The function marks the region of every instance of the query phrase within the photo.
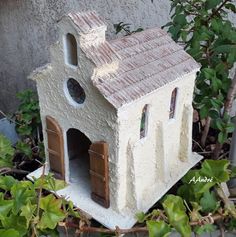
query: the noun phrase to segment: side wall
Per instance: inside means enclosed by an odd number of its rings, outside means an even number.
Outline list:
[[[47,147],[47,136],[45,130],[45,116],[49,115],[56,119],[63,131],[65,158],[66,178],[68,181],[69,169],[69,162],[67,148],[67,139],[66,132],[71,128],[75,128],[79,130],[83,133],[93,142],[104,140],[108,142],[109,146],[109,160],[110,170],[112,170],[112,179],[110,179],[111,208],[116,209],[115,199],[119,198],[115,186],[117,181],[115,161],[115,157],[117,156],[117,145],[118,139],[116,135],[117,127],[117,117],[115,109],[102,97],[98,91],[92,84],[91,78],[93,73],[94,65],[87,60],[78,47],[78,56],[79,68],[66,65],[64,61],[63,42],[63,37],[60,37],[60,41],[51,49],[52,57],[52,63],[41,73],[36,73],[33,77],[37,82],[37,86],[39,97],[43,128],[46,147]],[[86,96],[85,102],[79,106],[75,106],[70,102],[65,94],[66,81],[70,78],[77,80],[85,92]],[[67,29],[66,33],[70,31],[76,38],[78,36],[72,27]],[[46,151],[46,156],[48,160],[48,155]]]
[[[195,72],[175,81],[137,101],[120,109],[118,113],[120,128],[119,134],[120,142],[119,156],[123,159],[118,163],[119,173],[123,175],[119,191],[124,196],[120,198],[119,207],[120,209],[127,207],[137,210],[143,210],[153,205],[153,201],[158,193],[163,193],[163,185],[169,181],[176,170],[181,174],[181,162],[190,158],[191,150],[192,107],[192,98],[195,76]],[[147,128],[147,134],[145,138],[140,139],[140,126],[142,110],[147,103],[149,106]],[[175,117],[169,120],[169,114],[171,94],[176,87],[178,88],[175,113]]]
[[[5,112],[14,112],[17,105],[17,101],[15,97],[16,92],[20,91],[26,88],[35,86],[33,82],[26,79],[29,74],[36,68],[50,61],[49,56],[49,45],[56,41],[58,37],[57,22],[62,16],[71,11],[75,11],[96,10],[106,21],[109,24],[107,33],[109,38],[114,37],[114,29],[113,24],[120,22],[130,23],[135,28],[142,26],[144,28],[164,25],[169,20],[169,1],[163,0],[154,0],[153,4],[148,0],[80,0],[8,0],[6,1],[2,0],[0,3],[0,62],[0,82],[1,86],[0,93],[0,101],[1,109]]]

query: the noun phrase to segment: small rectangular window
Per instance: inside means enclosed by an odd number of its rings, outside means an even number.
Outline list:
[[[174,118],[175,114],[176,103],[177,91],[179,89],[175,88],[172,92],[171,97],[170,107],[169,118],[170,119]]]

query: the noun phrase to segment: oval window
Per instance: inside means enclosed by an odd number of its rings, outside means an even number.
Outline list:
[[[75,79],[71,78],[67,81],[67,88],[70,96],[72,100],[78,104],[80,104],[84,103],[85,99],[85,93],[83,89],[80,85]]]

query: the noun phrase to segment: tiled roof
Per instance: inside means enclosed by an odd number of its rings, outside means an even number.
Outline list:
[[[168,36],[166,32],[158,28],[154,28],[128,36],[109,42],[110,44],[111,51],[121,59],[116,59],[119,63],[119,69],[114,73],[110,73],[98,78],[93,81],[94,84],[105,98],[116,108],[118,108],[156,90],[161,87],[195,70],[199,70],[199,64],[178,45]],[[103,54],[98,55],[95,51],[91,52],[97,55],[94,59],[94,63],[98,66],[97,61],[109,63],[104,58],[109,58],[109,54],[104,49]]]
[[[94,45],[84,46],[82,49],[86,55],[98,68],[114,62],[118,63],[118,69],[112,73],[110,69],[105,75],[93,78],[93,83],[107,100],[116,108],[118,108],[140,98],[145,95],[150,93],[167,84],[191,72],[199,69],[199,65],[195,62],[193,58],[184,51],[182,47],[175,43],[166,32],[158,28],[153,28],[108,42],[107,41]],[[89,33],[96,29],[106,25],[95,12],[85,12],[87,13],[69,14],[69,16],[77,26],[82,33]]]
[[[93,11],[87,11],[89,12],[71,13],[70,12],[69,16],[77,27],[79,28],[80,32],[86,34],[92,31],[97,28],[104,27],[106,27],[106,25],[103,21],[101,17],[97,15],[97,13]]]

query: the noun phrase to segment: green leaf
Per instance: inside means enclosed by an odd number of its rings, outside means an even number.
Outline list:
[[[62,200],[57,199],[51,194],[47,196],[40,199],[40,208],[44,211],[41,218],[39,223],[37,227],[42,230],[45,229],[49,228],[50,229],[54,229],[59,221],[62,221],[65,217],[66,216],[61,209],[60,210],[62,204]]]
[[[223,182],[227,182],[229,179],[229,170],[227,169],[229,165],[229,161],[227,160],[212,160],[208,159],[203,161],[202,167],[200,171],[200,174],[207,177],[212,178],[213,178],[214,181],[219,183]]]
[[[9,229],[5,230],[6,229],[0,229],[0,236],[5,237],[21,237],[19,232],[13,229]]]
[[[218,6],[221,2],[221,0],[206,0],[205,5],[205,9],[207,10],[212,9],[216,7],[217,7],[217,4]]]
[[[14,201],[13,206],[14,204],[12,212],[15,214],[18,214],[20,210],[27,202],[32,201],[36,199],[36,193],[34,189],[33,188],[33,184],[30,182],[26,181],[22,182],[22,181],[14,185],[13,186],[11,190],[12,197]]]
[[[210,213],[208,212],[214,213],[217,208],[219,207],[219,203],[217,201],[215,193],[212,191],[213,192],[209,192],[209,190],[204,193],[202,199],[201,197],[200,203],[202,207],[202,211],[206,213]]]
[[[30,145],[21,141],[18,141],[16,145],[16,149],[21,153],[25,154],[27,157],[31,157],[32,155],[32,150]]]
[[[219,118],[220,114],[219,116],[219,111],[218,111],[215,109],[210,109],[209,112],[209,116],[214,119]]]
[[[14,153],[14,149],[12,147],[10,140],[6,138],[6,137],[1,134],[0,135],[0,167],[12,167],[12,161]]]
[[[50,174],[44,176],[44,179],[40,178],[39,178],[34,181],[34,185],[36,189],[41,187],[41,185],[44,189],[49,190],[57,191],[62,189],[66,187],[67,185],[65,181],[56,179],[54,178],[52,173],[48,173]]]
[[[6,216],[3,220],[2,218],[2,226],[6,229],[14,229],[15,231],[19,232],[20,237],[25,236],[28,231],[26,220],[25,218],[20,216],[11,214],[10,216]]]
[[[14,184],[18,183],[18,181],[11,176],[0,176],[0,188],[6,191],[10,191],[10,190]]]
[[[13,200],[0,200],[0,218],[1,220],[5,218],[9,213],[13,206]]]
[[[220,132],[218,135],[218,139],[219,143],[223,144],[227,139],[228,135],[226,132]]]
[[[138,220],[139,223],[143,223],[146,219],[146,216],[144,212],[140,212],[135,215],[137,220]]]
[[[209,112],[209,108],[205,106],[201,107],[199,112],[200,116],[201,119],[206,118],[208,116]]]
[[[147,226],[149,233],[149,237],[165,237],[169,236],[169,235],[171,232],[171,228],[163,221],[154,221],[150,220],[152,221],[147,221]]]
[[[206,224],[202,226],[198,226],[194,227],[194,232],[199,235],[203,235],[205,233],[210,233],[216,230],[217,229],[215,225],[210,224]]]
[[[186,24],[187,23],[186,16],[183,14],[178,14],[180,15],[176,15],[173,20],[174,23],[182,26]]]
[[[30,222],[32,219],[34,215],[34,213],[36,209],[37,205],[36,204],[34,205],[33,206],[29,200],[26,205],[25,205],[21,208],[21,212],[20,216],[22,216],[26,218],[27,224],[27,229],[29,226]]]
[[[214,69],[208,68],[204,68],[203,70],[202,68],[203,75],[204,73],[205,78],[211,80],[211,79],[216,77],[216,71]]]
[[[234,4],[230,3],[229,3],[225,5],[225,8],[230,10],[234,13],[236,13],[236,6]]]
[[[183,201],[181,197],[172,195],[167,195],[162,205],[169,220],[171,226],[172,226],[180,233],[182,237],[190,237],[191,235],[191,228],[190,226],[188,217],[186,213],[186,209],[183,203]]]

